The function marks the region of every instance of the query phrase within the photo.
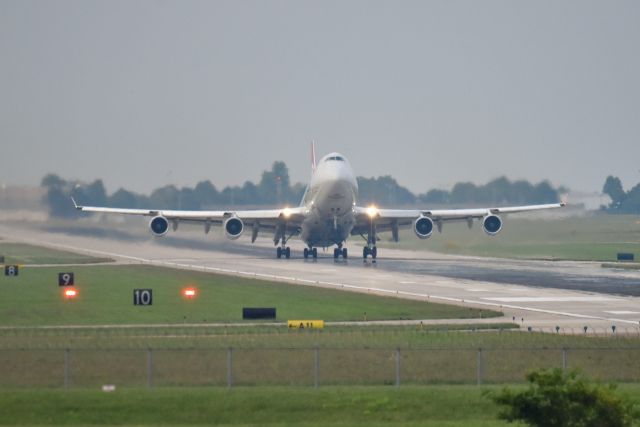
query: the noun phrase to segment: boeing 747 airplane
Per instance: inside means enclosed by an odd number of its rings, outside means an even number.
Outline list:
[[[550,209],[563,207],[566,203],[505,207],[433,210],[409,209],[384,209],[373,206],[365,207],[357,205],[358,189],[356,177],[347,159],[339,153],[331,153],[323,157],[316,165],[314,151],[312,147],[312,176],[299,207],[262,210],[240,210],[204,211],[137,209],[79,206],[73,201],[77,211],[146,216],[150,217],[149,228],[154,236],[166,236],[171,223],[174,232],[180,223],[199,223],[203,225],[205,233],[209,232],[212,225],[221,225],[227,237],[234,240],[240,237],[246,229],[250,229],[252,244],[260,232],[272,232],[274,243],[277,247],[277,258],[290,258],[292,252],[286,244],[291,237],[298,235],[307,246],[303,252],[304,258],[317,258],[317,247],[326,248],[334,246],[334,258],[348,258],[347,248],[342,246],[350,235],[361,235],[366,242],[362,253],[364,260],[370,256],[374,261],[377,257],[378,232],[391,231],[393,240],[397,242],[399,229],[411,227],[418,238],[428,239],[436,227],[440,233],[444,222],[467,221],[470,227],[475,219],[480,220],[484,231],[489,235],[496,235],[502,228],[503,222],[499,215],[503,214]]]

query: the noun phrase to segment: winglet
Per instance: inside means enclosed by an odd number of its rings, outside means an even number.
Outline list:
[[[75,209],[80,210],[82,210],[82,206],[78,206],[74,198],[71,195],[71,199],[74,205]]]

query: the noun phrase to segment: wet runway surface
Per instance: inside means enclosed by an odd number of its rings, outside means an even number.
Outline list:
[[[574,290],[631,296],[640,296],[640,273],[637,278],[606,275],[606,270],[603,271],[603,275],[594,276],[589,274],[581,275],[555,271],[517,269],[470,265],[462,261],[400,260],[380,260],[378,267],[389,271],[402,272],[408,272],[420,275],[434,275],[460,279],[507,284],[514,284],[544,288],[550,288]]]
[[[423,275],[432,275],[473,281],[520,285],[544,288],[562,289],[627,296],[640,296],[640,272],[632,272],[622,276],[615,270],[601,268],[595,275],[592,269],[587,269],[583,272],[569,272],[559,267],[562,263],[548,261],[544,262],[485,259],[460,257],[454,259],[413,257],[409,258],[393,257],[385,257],[385,251],[389,254],[396,251],[379,247],[379,257],[374,267],[385,271]],[[154,241],[158,244],[170,247],[217,251],[262,259],[273,259],[273,263],[292,262],[313,262],[302,258],[300,242],[292,253],[292,258],[288,260],[276,260],[275,255],[275,248],[262,245],[252,245],[242,241],[236,242],[183,237],[178,233]],[[128,234],[119,230],[105,230],[100,228],[93,230],[56,227],[48,230],[57,233],[66,233],[84,235],[96,234],[103,238],[111,238],[133,242],[138,241],[147,241],[148,237]],[[346,265],[353,267],[359,267],[365,264],[361,256],[361,247],[348,245],[351,255],[346,262],[341,259],[335,262],[336,266]],[[320,263],[333,262],[332,249],[324,253],[319,249]],[[371,266],[370,258],[366,266]]]
[[[432,275],[465,280],[529,286],[603,293],[626,296],[640,296],[640,272],[635,273],[631,272],[628,276],[621,276],[614,270],[601,268],[597,275],[592,274],[592,269],[588,269],[582,274],[569,273],[562,269],[554,266],[555,262],[518,261],[506,260],[501,264],[500,260],[472,258],[470,261],[462,257],[452,260],[444,258],[411,258],[385,257],[385,252],[395,252],[380,247],[379,256],[374,267],[385,271],[423,275]],[[266,259],[272,259],[276,262],[313,262],[303,259],[300,253],[293,252],[290,260],[275,260],[275,249],[268,247],[229,242],[213,243],[175,237],[168,237],[159,243],[170,246],[225,251],[229,253]],[[352,247],[350,256],[346,262],[341,259],[333,261],[331,249],[326,254],[319,253],[320,262],[334,262],[336,266],[345,265],[359,267],[366,264],[360,256],[361,247]],[[540,264],[534,269],[529,268],[533,264]],[[372,266],[370,258],[365,267]]]

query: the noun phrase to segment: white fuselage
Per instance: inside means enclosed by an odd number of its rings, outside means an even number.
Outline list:
[[[357,181],[352,169],[346,158],[338,153],[330,153],[321,159],[305,193],[301,205],[307,208],[307,214],[301,226],[300,236],[304,242],[311,247],[326,247],[334,245],[341,245],[348,237],[355,223],[354,213],[358,192]]]

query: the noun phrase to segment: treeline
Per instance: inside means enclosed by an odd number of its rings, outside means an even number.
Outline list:
[[[149,195],[141,195],[122,188],[111,194],[107,194],[102,180],[98,179],[88,184],[75,180],[68,181],[54,174],[46,175],[40,183],[45,190],[45,201],[52,217],[68,218],[77,215],[69,198],[73,197],[79,204],[103,207],[202,210],[231,209],[239,207],[297,205],[302,198],[305,188],[305,184],[291,184],[288,169],[284,162],[276,161],[270,170],[263,172],[259,184],[248,181],[241,186],[229,186],[219,190],[209,181],[200,181],[194,188],[187,187],[179,188],[169,185],[156,189]],[[388,176],[375,178],[358,177],[360,205],[374,203],[379,206],[444,205],[452,204],[457,205],[480,204],[486,205],[551,203],[557,202],[563,189],[555,189],[546,181],[534,185],[526,181],[510,181],[503,176],[479,187],[469,182],[455,184],[451,191],[434,189],[417,196]]]
[[[401,186],[390,175],[377,178],[366,178],[358,177],[360,203],[364,204],[373,203],[384,206],[422,204],[437,205],[458,205],[481,204],[485,205],[518,204],[535,204],[554,203],[559,201],[559,194],[569,191],[564,187],[554,188],[548,181],[543,181],[537,184],[532,184],[525,180],[511,181],[505,177],[497,178],[483,185],[476,185],[470,182],[463,182],[455,184],[451,191],[439,189],[432,189],[423,194],[415,195],[406,188]]]
[[[640,184],[637,184],[627,192],[625,192],[621,181],[618,177],[608,176],[605,181],[602,192],[610,197],[611,203],[607,206],[602,206],[602,209],[612,213],[629,214],[640,214]]]

